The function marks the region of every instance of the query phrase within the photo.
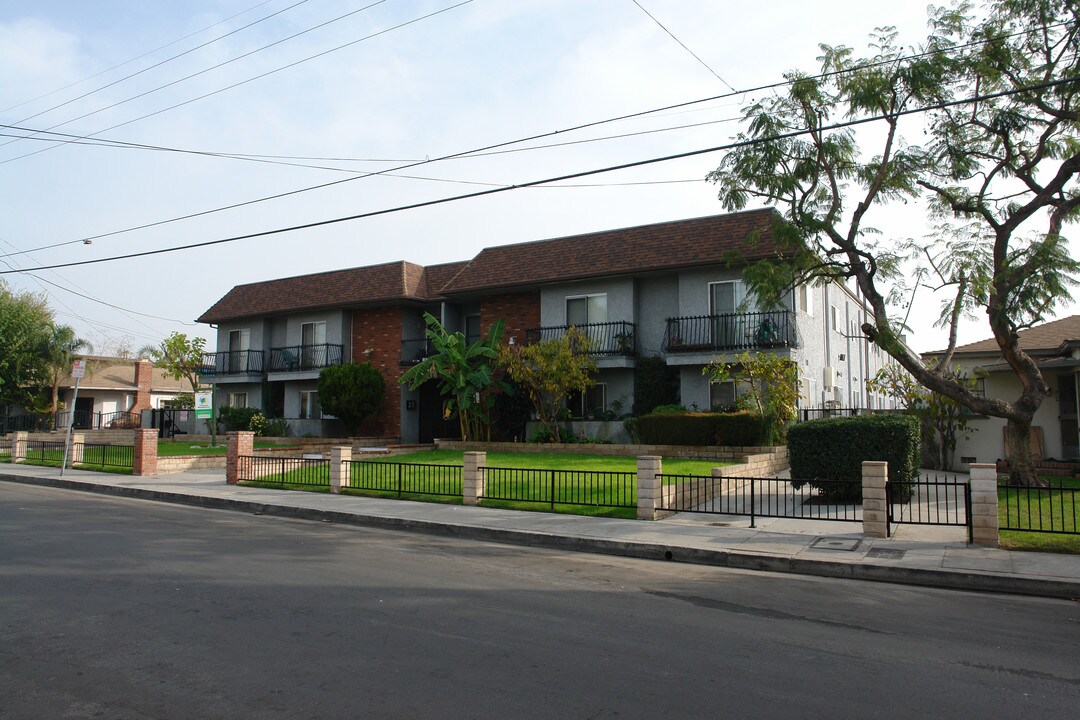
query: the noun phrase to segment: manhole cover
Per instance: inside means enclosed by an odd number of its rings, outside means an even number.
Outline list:
[[[873,548],[866,553],[866,556],[871,558],[892,559],[903,559],[905,552],[904,550],[881,548]]]
[[[856,550],[861,543],[861,539],[818,537],[809,544],[812,549],[823,550],[846,551],[852,552]]]

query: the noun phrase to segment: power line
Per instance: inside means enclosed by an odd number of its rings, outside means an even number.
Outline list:
[[[413,24],[471,3],[474,0],[462,0],[455,4],[379,31],[349,42],[276,68],[227,86],[158,110],[108,127],[84,137],[90,137],[155,116],[269,76],[304,63]],[[157,88],[99,110],[50,127],[50,130],[145,95],[163,88]],[[57,145],[3,160],[0,164],[4,164],[54,149]],[[365,10],[388,0],[379,0],[355,12]],[[252,54],[256,50],[226,62],[232,62]],[[189,78],[183,78],[162,87],[168,87]],[[188,77],[202,74],[210,70],[205,70]]]
[[[221,40],[288,11],[310,0],[300,0],[291,5],[194,47],[104,85],[17,121],[20,124],[58,109],[154,69],[199,50]],[[105,110],[128,101],[124,100],[120,102],[54,126],[57,127]],[[166,85],[143,94],[147,94],[170,85]],[[0,147],[11,143],[0,143]],[[130,100],[143,96],[139,94]]]
[[[707,102],[768,90],[773,90],[793,84],[796,80],[784,80],[739,91],[726,93],[584,123],[564,129],[546,132],[419,161],[411,161],[398,166],[262,197],[99,234],[38,247],[23,252],[30,252],[77,244],[213,214],[334,186],[368,177],[389,174],[426,164],[478,155],[484,152],[615,122],[639,118],[657,113],[689,107]],[[803,78],[821,80],[862,70],[943,54],[945,50],[935,49],[902,57],[868,63],[841,70],[834,70]],[[954,51],[982,45],[989,41],[980,40],[952,47]],[[1013,37],[1028,34],[1032,31],[1019,31],[1005,37]],[[198,154],[213,154],[200,151],[175,150],[179,152],[190,152]],[[67,136],[89,141],[90,136]],[[147,146],[153,149],[169,149],[162,146]],[[122,143],[136,147],[141,145],[134,143]],[[1053,27],[1063,27],[1064,23]]]
[[[504,192],[655,164],[802,136],[806,134],[852,127],[890,118],[896,118],[1044,89],[1080,81],[1080,76],[1040,84],[957,100],[945,101],[926,106],[901,110],[891,113],[844,121],[809,129],[800,129],[763,138],[757,138],[589,170],[433,200],[414,203],[336,218],[196,243],[101,258],[44,266],[40,269],[49,269],[80,266],[162,254],[281,234],[438,205],[497,194]],[[19,271],[0,271],[1,275]]]
[[[636,0],[632,0],[647,16],[695,59],[720,81],[731,90],[735,92],[735,89],[711,67],[687,46],[642,5]]]
[[[225,23],[269,3],[275,0],[264,0],[264,1],[226,18],[218,22],[202,28],[189,34],[168,43],[112,66],[106,69],[77,81],[1,110],[0,113],[5,113],[83,83],[153,54]]]

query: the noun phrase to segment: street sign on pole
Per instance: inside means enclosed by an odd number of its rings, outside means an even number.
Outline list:
[[[60,476],[62,477],[67,464],[68,453],[73,422],[75,414],[74,409],[77,403],[79,386],[79,380],[85,376],[86,368],[86,359],[74,359],[72,365],[72,376],[75,380],[71,411],[68,414],[68,423],[66,431],[60,471]]]
[[[82,359],[74,359],[72,366],[72,378],[78,379],[85,376],[86,368],[86,360]]]

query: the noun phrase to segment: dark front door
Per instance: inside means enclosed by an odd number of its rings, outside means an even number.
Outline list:
[[[456,415],[449,418],[444,417],[444,403],[438,389],[439,383],[435,380],[427,382],[420,387],[418,406],[419,417],[418,440],[421,444],[432,443],[437,438],[455,439],[460,438],[460,427]]]
[[[76,429],[89,429],[93,427],[94,411],[94,401],[93,397],[78,397],[75,402],[73,422],[72,426]]]

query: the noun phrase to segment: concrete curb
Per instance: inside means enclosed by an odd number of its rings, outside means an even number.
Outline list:
[[[1080,599],[1080,581],[981,571],[901,567],[863,562],[853,563],[822,559],[800,558],[730,550],[714,550],[673,546],[669,544],[559,535],[548,533],[334,511],[137,488],[104,485],[61,478],[8,475],[0,473],[0,480],[25,484],[75,490],[113,496],[288,518],[429,534],[571,551],[707,565],[736,569],[914,585],[937,588],[1073,599]]]

